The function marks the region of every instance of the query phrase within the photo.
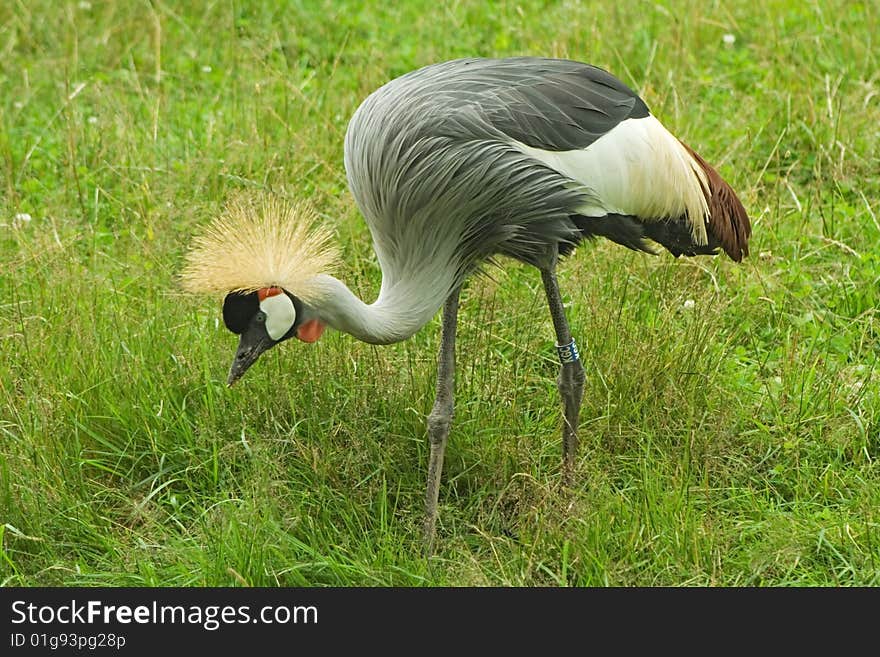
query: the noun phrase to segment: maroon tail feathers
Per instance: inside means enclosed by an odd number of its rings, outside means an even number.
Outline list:
[[[709,188],[703,190],[709,208],[708,228],[724,250],[734,261],[739,262],[749,254],[748,241],[751,234],[751,226],[747,212],[734,191],[721,177],[716,170],[691,148],[682,142],[682,144],[705,172],[708,182]]]

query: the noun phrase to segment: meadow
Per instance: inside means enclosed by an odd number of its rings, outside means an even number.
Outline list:
[[[880,584],[880,8],[873,0],[675,0],[603,2],[481,1],[100,1],[8,0],[0,4],[0,584],[7,586],[324,586],[872,586]],[[456,407],[442,484],[436,553],[425,560],[420,538],[427,457],[425,417],[432,406],[439,317],[407,342],[378,348],[330,331],[316,345],[286,344],[271,351],[232,389],[224,385],[236,342],[220,320],[220,299],[186,295],[177,281],[189,239],[236,193],[269,193],[310,202],[334,231],[343,253],[342,280],[370,302],[381,280],[366,227],[347,189],[341,149],[348,119],[363,98],[389,79],[425,64],[454,57],[524,55],[568,57],[602,66],[636,89],[666,126],[714,164],[739,194],[754,223],[750,257],[739,265],[723,257],[679,259],[635,253],[603,240],[584,245],[559,268],[560,285],[587,370],[576,487],[561,488],[561,421],[553,331],[537,271],[507,260],[465,286],[460,314]]]

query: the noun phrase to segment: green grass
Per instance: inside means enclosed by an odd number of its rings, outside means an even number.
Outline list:
[[[374,2],[204,2],[34,2],[0,4],[0,582],[6,585],[708,585],[819,586],[880,584],[880,12],[875,2],[668,0],[657,2]],[[461,313],[457,405],[442,487],[437,555],[428,562],[419,555],[427,450],[424,419],[432,404],[438,320],[404,343],[379,349],[330,332],[317,345],[287,344],[269,353],[231,390],[223,385],[236,340],[219,324],[219,300],[185,297],[175,283],[188,238],[235,192],[268,190],[288,198],[308,198],[337,233],[345,258],[344,280],[370,301],[381,280],[365,226],[346,188],[341,145],[348,117],[371,89],[417,66],[461,55],[563,55],[604,66],[637,89],[667,126],[717,166],[743,199],[754,221],[752,256],[739,266],[723,258],[681,259],[636,254],[604,241],[582,247],[559,272],[588,373],[577,489],[567,496],[560,491],[561,431],[552,330],[536,271],[511,262],[465,288]]]

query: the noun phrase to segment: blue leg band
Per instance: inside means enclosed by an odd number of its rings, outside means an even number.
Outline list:
[[[567,345],[557,345],[556,347],[560,361],[563,365],[567,363],[572,363],[580,360],[578,349],[574,339],[572,338],[571,342]]]

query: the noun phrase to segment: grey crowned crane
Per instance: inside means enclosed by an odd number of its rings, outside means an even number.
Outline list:
[[[344,141],[344,162],[350,189],[369,227],[383,278],[377,300],[365,304],[331,273],[338,256],[328,229],[315,225],[314,216],[303,205],[288,206],[276,201],[234,203],[193,243],[182,279],[190,292],[224,292],[223,316],[227,329],[241,337],[227,383],[236,382],[264,351],[290,338],[314,343],[328,326],[372,344],[390,344],[412,337],[443,308],[435,402],[427,420],[430,447],[424,528],[427,552],[432,550],[444,453],[453,413],[454,351],[460,288],[466,279],[499,254],[533,265],[540,271],[552,318],[561,366],[557,382],[563,405],[563,480],[570,484],[575,463],[579,416],[585,373],[565,315],[555,272],[558,261],[586,238],[603,237],[631,249],[655,254],[660,246],[677,256],[715,255],[721,249],[736,262],[748,254],[750,219],[734,191],[702,157],[667,131],[637,94],[607,71],[575,61],[517,56],[504,59],[462,59],[429,65],[392,80],[368,96],[352,116]]]

